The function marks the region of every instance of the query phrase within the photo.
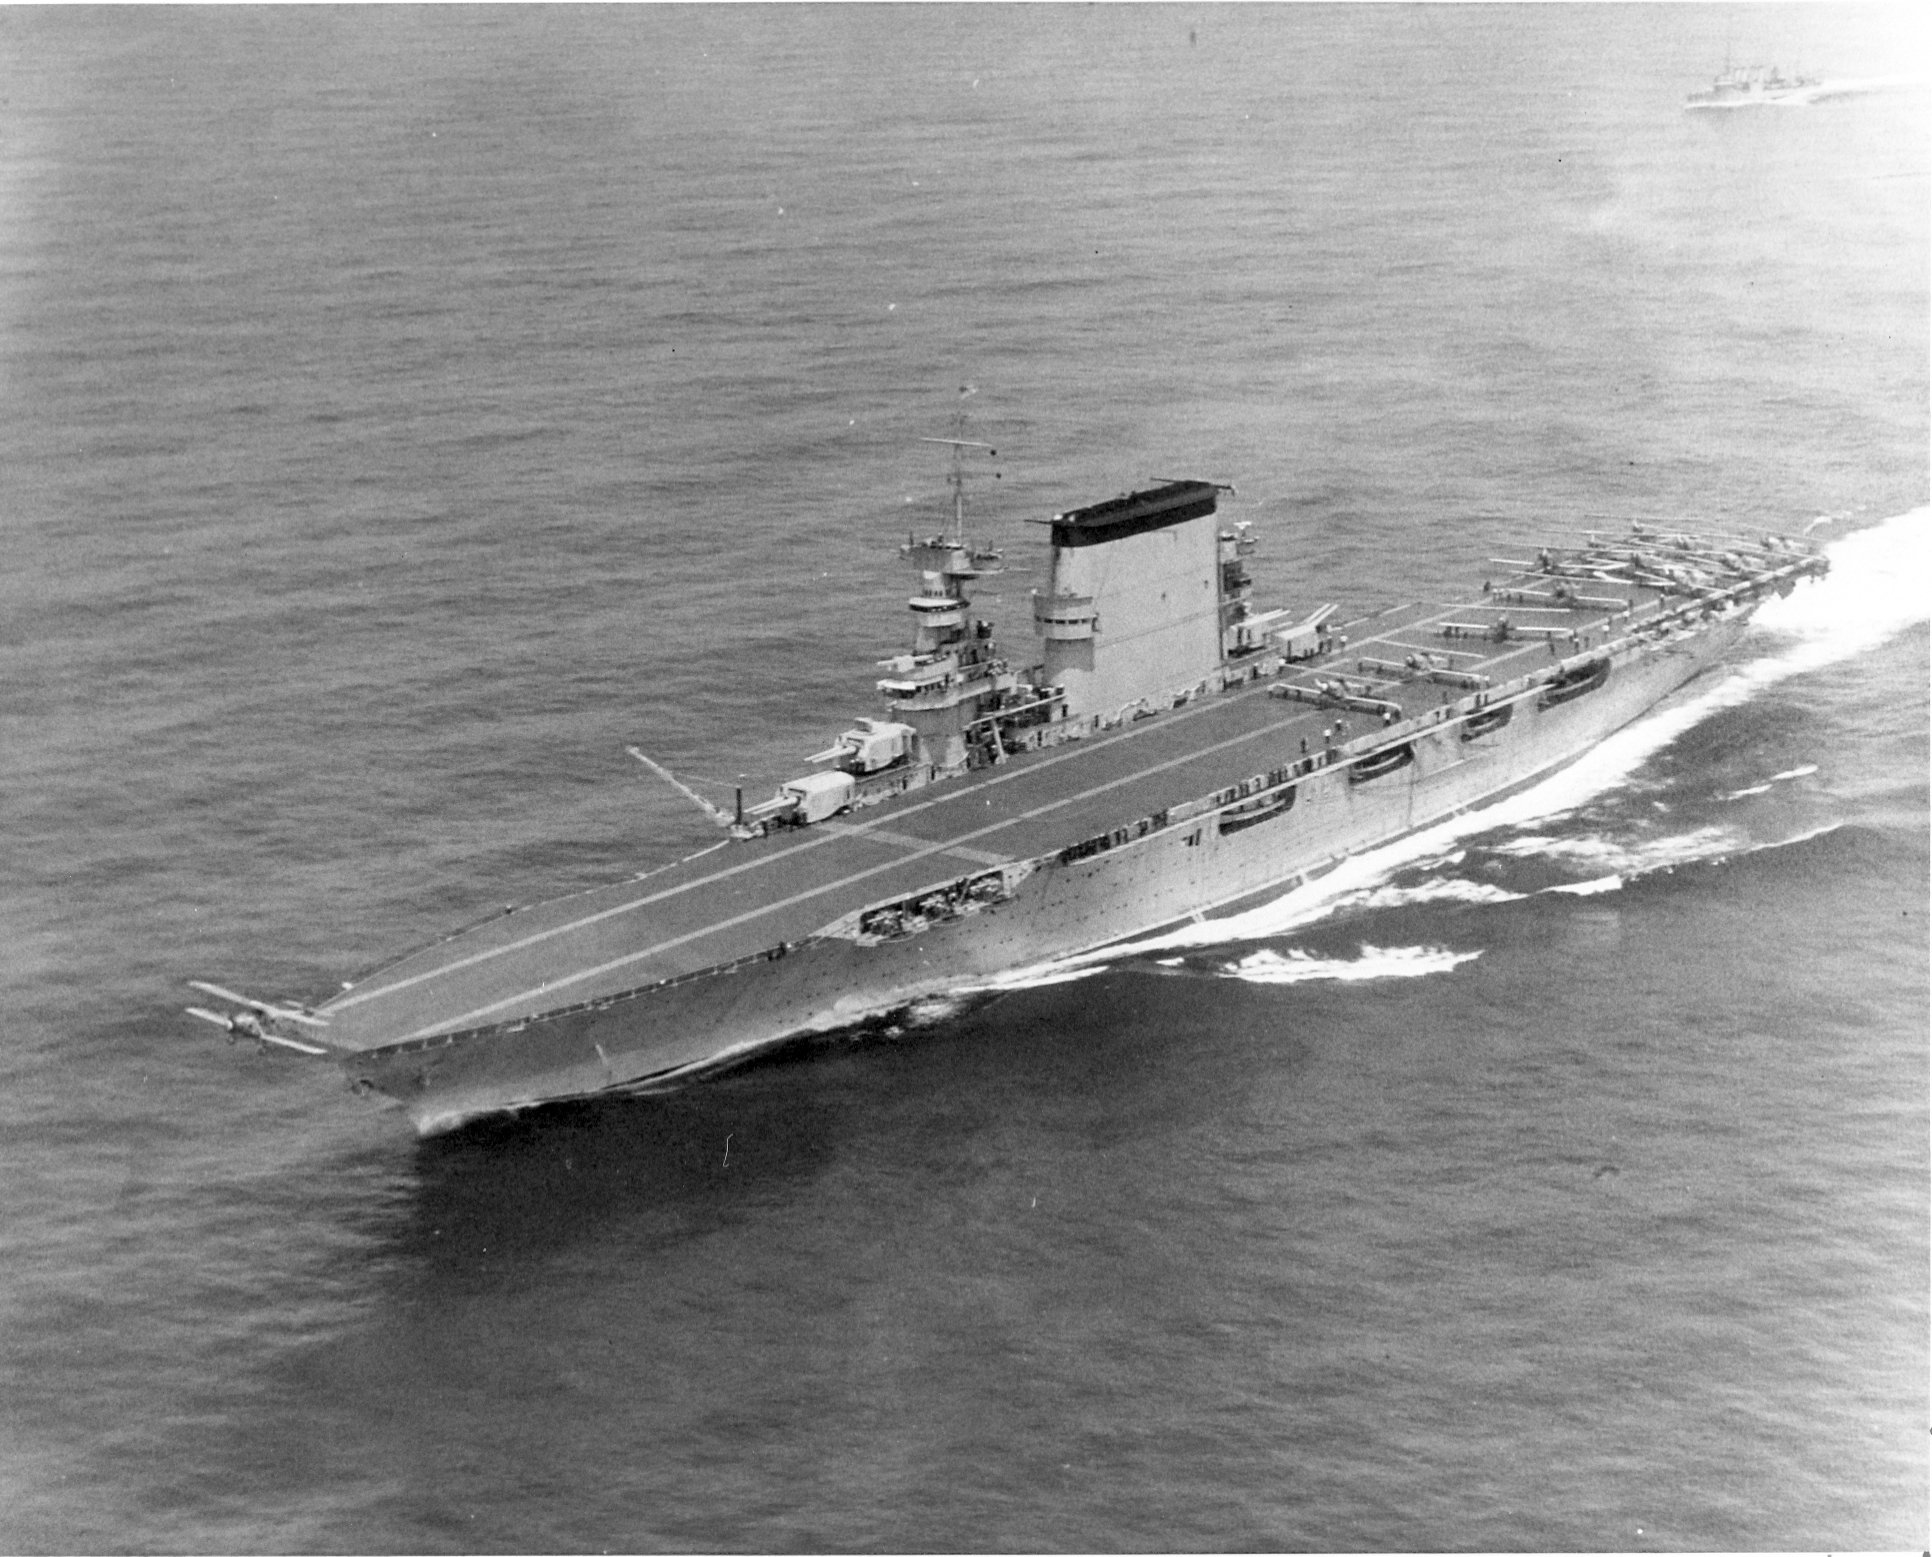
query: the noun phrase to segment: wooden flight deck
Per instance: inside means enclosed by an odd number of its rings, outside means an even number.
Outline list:
[[[1038,858],[1332,746],[1362,752],[1393,716],[1377,706],[1397,704],[1404,723],[1629,631],[1683,603],[1669,583],[1589,575],[1595,595],[1555,600],[1548,558],[1472,600],[1441,607],[1403,606],[1342,626],[1330,652],[1254,681],[1076,740],[1026,753],[819,823],[716,846],[654,873],[510,912],[391,963],[317,1008],[332,1047],[363,1049],[513,1021],[759,956],[814,935],[848,914],[992,866]]]

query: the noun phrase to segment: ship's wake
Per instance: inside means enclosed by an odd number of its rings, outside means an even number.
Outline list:
[[[1925,90],[1932,81],[1923,76],[1902,75],[1889,76],[1829,78],[1820,83],[1814,97],[1817,99],[1898,91]]]
[[[1645,876],[1797,843],[1833,830],[1832,822],[1766,843],[1733,826],[1707,825],[1669,836],[1627,841],[1598,836],[1562,837],[1539,829],[1627,783],[1643,765],[1693,727],[1790,679],[1865,654],[1929,618],[1922,582],[1932,570],[1932,509],[1920,507],[1829,545],[1830,575],[1760,609],[1744,642],[1757,656],[1719,671],[1612,736],[1583,758],[1523,791],[1350,858],[1261,906],[1078,956],[1018,969],[964,993],[996,993],[1062,983],[1134,961],[1160,971],[1193,971],[1179,957],[1156,960],[1156,955],[1279,938],[1334,918],[1426,904],[1500,905],[1543,893],[1587,897],[1621,890]],[[1447,972],[1480,954],[1428,947],[1364,948],[1359,958],[1336,960],[1291,949],[1259,951],[1212,971],[1254,982],[1291,983],[1323,978],[1361,980]],[[1446,872],[1469,862],[1462,840],[1514,830],[1520,834],[1484,846],[1485,860],[1537,860],[1581,876],[1525,891]],[[1800,763],[1719,798],[1734,802],[1810,776],[1817,765]]]
[[[1668,873],[1687,866],[1716,863],[1785,848],[1831,834],[1844,824],[1833,820],[1771,841],[1756,840],[1736,829],[1709,826],[1671,837],[1631,842],[1600,836],[1561,838],[1534,835],[1498,842],[1487,851],[1498,858],[1540,858],[1606,873],[1545,886],[1536,893],[1509,894],[1513,898],[1544,894],[1588,896],[1617,891],[1648,876]]]
[[[1495,842],[1487,851],[1494,857],[1520,860],[1537,859],[1629,878],[1734,854],[1751,845],[1748,836],[1734,828],[1712,825],[1669,836],[1630,841],[1601,835],[1563,837],[1534,832]]]
[[[1283,951],[1261,949],[1211,970],[1217,976],[1258,984],[1294,984],[1318,981],[1358,982],[1394,978],[1411,978],[1446,972],[1481,955],[1481,951],[1457,951],[1437,946],[1379,947],[1364,943],[1355,958],[1333,958],[1294,948]],[[1180,959],[1173,959],[1167,966],[1180,966]]]
[[[1742,97],[1726,101],[1699,101],[1686,105],[1704,111],[1736,111],[1767,108],[1802,109],[1830,99],[1902,91],[1924,90],[1931,83],[1923,76],[1895,75],[1889,76],[1830,78],[1801,87],[1791,87],[1775,95]]]

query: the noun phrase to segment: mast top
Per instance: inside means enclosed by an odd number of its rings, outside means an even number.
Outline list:
[[[990,444],[968,439],[924,436],[919,441],[945,445],[953,450],[952,465],[946,480],[952,491],[952,531],[948,538],[953,545],[963,545],[966,501],[965,496],[966,472],[964,466],[965,451],[969,449],[984,449],[989,457],[996,457],[998,451]]]

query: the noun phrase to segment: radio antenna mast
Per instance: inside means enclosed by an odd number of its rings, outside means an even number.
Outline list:
[[[964,466],[965,451],[969,449],[985,449],[989,457],[995,457],[997,452],[991,445],[976,441],[952,438],[921,437],[921,441],[949,446],[953,449],[952,465],[946,480],[952,492],[952,530],[949,538],[956,544],[963,543],[966,500],[965,491],[967,476]]]

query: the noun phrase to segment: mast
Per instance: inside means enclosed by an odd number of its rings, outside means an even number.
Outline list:
[[[949,446],[953,449],[952,461],[947,481],[952,494],[952,528],[948,538],[953,546],[963,546],[966,505],[966,485],[967,475],[964,465],[965,450],[970,449],[985,449],[989,457],[996,457],[997,451],[990,445],[977,441],[955,438],[920,437],[919,441]]]
[[[939,773],[959,771],[972,760],[967,731],[998,696],[1016,685],[1016,678],[1000,654],[989,625],[969,615],[971,586],[982,576],[1000,571],[1000,553],[971,544],[965,533],[968,450],[997,455],[991,444],[956,436],[919,439],[951,448],[949,522],[940,534],[922,540],[911,534],[901,552],[920,577],[920,592],[907,601],[915,622],[914,652],[881,663],[892,675],[877,684],[898,719],[916,730],[915,758]],[[964,412],[960,413],[954,431],[964,432]],[[991,742],[991,731],[984,731],[981,743]]]

